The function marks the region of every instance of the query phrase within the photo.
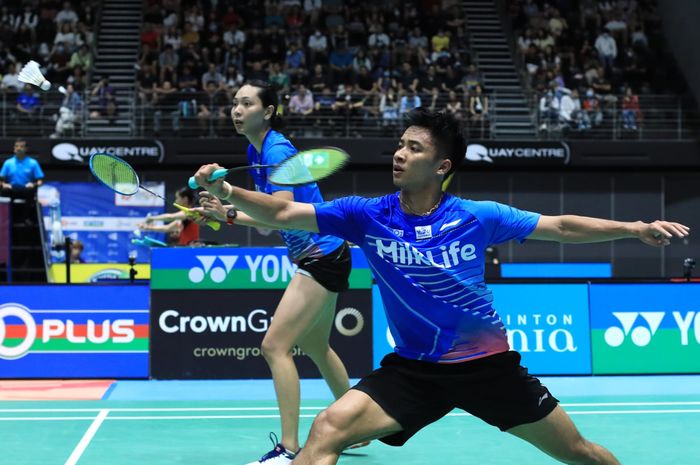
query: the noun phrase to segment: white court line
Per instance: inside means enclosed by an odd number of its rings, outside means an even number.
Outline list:
[[[151,408],[145,407],[143,408],[110,408],[109,412],[214,412],[219,411],[223,412],[234,411],[277,411],[278,407],[193,407]],[[621,407],[628,406],[632,407],[645,406],[693,406],[700,405],[700,401],[676,401],[672,402],[617,402],[577,403],[561,403],[561,407]],[[52,413],[87,412],[98,412],[102,410],[98,408],[32,408],[18,409],[0,409],[0,413],[23,413],[21,412]],[[305,407],[300,407],[301,410],[318,411],[327,407],[325,406],[309,406]]]
[[[100,410],[99,414],[95,418],[66,462],[65,465],[75,465],[78,461],[101,425],[104,421],[110,410]]]
[[[174,407],[172,408],[109,408],[110,412],[182,412],[215,411],[278,411],[278,407],[204,407],[182,408]],[[77,408],[73,409],[69,408],[39,409],[0,409],[0,413],[5,412],[50,412],[54,413],[65,412],[94,412],[102,410],[95,408]],[[321,410],[327,407],[300,407],[301,410]]]
[[[279,415],[174,415],[170,416],[112,416],[102,420],[109,421],[129,421],[152,420],[204,420],[223,419],[227,420],[234,419],[278,419]],[[680,409],[672,410],[606,410],[572,411],[566,412],[570,415],[632,415],[655,414],[695,414],[700,413],[700,409]],[[0,421],[55,421],[59,420],[63,421],[80,420],[98,420],[91,417],[6,417],[0,419]],[[445,416],[452,417],[470,417],[473,415],[466,413],[450,413]],[[309,414],[301,414],[299,418],[315,418],[315,415]]]

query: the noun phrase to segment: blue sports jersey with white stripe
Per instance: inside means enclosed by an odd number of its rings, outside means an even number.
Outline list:
[[[373,272],[383,299],[389,327],[396,344],[395,351],[403,357],[442,363],[456,363],[475,359],[509,350],[505,328],[493,305],[493,296],[484,281],[484,251],[487,246],[517,239],[522,242],[535,228],[541,215],[494,202],[470,201],[446,194],[437,210],[426,217],[408,215],[401,210],[399,195],[395,194],[375,198],[347,197],[315,205],[318,227],[321,233],[334,235],[352,241],[363,249]]]
[[[336,237],[297,230],[280,230],[279,232],[288,248],[290,258],[296,262],[305,258],[317,258],[329,254],[342,245],[343,241]],[[251,143],[248,147],[247,153],[249,164],[272,165],[278,164],[297,153],[297,149],[280,132],[269,130],[263,142],[260,154]],[[267,180],[273,168],[249,170],[254,182],[257,191],[269,194],[279,191],[289,191],[293,193],[295,202],[313,203],[322,202],[323,198],[316,183],[307,184],[302,186],[280,186],[272,184]]]

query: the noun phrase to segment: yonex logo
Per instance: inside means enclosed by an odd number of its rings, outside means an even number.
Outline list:
[[[0,306],[0,358],[10,360],[20,358],[26,354],[32,346],[36,338],[37,331],[36,324],[31,314],[27,308],[18,304],[13,303]],[[5,342],[9,335],[7,320],[8,317],[14,317],[20,320],[26,328],[26,334],[23,341],[18,345],[11,347],[6,346]]]
[[[604,339],[607,344],[612,347],[617,347],[623,344],[625,338],[629,335],[633,343],[640,347],[647,346],[658,329],[665,315],[665,312],[613,312],[612,315],[618,320],[622,327],[614,326],[608,328],[604,334]],[[633,327],[639,316],[647,324],[639,323],[633,329]]]
[[[207,274],[213,282],[220,283],[224,281],[230,272],[239,257],[234,255],[232,256],[196,256],[202,267],[193,267],[189,270],[188,277],[191,282],[196,283],[202,282]],[[223,267],[219,266],[214,267],[214,263],[217,259],[217,257],[224,266]]]
[[[288,282],[297,270],[297,266],[291,262],[288,256],[281,256],[273,254],[262,255],[258,254],[250,255],[196,255],[199,265],[189,269],[188,274],[189,281],[194,284],[202,283],[208,277],[213,283],[220,284],[224,282],[232,271],[239,258],[246,264],[239,264],[238,271],[248,271],[250,283],[262,281],[267,283]]]

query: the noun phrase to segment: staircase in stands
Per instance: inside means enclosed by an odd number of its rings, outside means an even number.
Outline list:
[[[87,120],[86,136],[104,137],[108,136],[123,137],[129,136],[134,132],[132,127],[135,83],[135,66],[139,52],[143,5],[142,0],[104,0],[98,29],[96,33],[96,52],[92,77],[93,86],[98,82],[101,76],[109,76],[110,84],[115,90],[117,109],[117,117],[113,122],[104,118],[91,118]],[[98,109],[97,99],[92,97],[87,110],[91,112]]]
[[[484,77],[484,87],[489,97],[491,129],[491,138],[508,139],[528,138],[535,135],[536,131],[516,65],[506,39],[506,34],[495,4],[495,0],[463,0],[462,5],[465,16],[470,45],[472,60]]]

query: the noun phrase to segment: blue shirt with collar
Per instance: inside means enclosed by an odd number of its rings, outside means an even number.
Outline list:
[[[4,178],[6,181],[14,187],[23,187],[30,182],[34,183],[38,180],[44,178],[44,174],[37,160],[26,155],[22,160],[15,155],[4,162],[0,171],[0,177]]]

